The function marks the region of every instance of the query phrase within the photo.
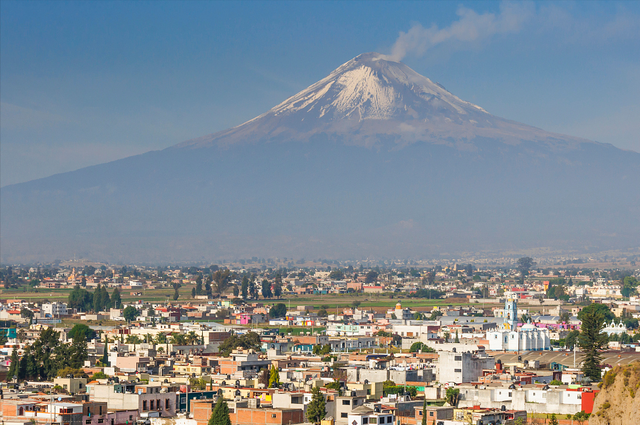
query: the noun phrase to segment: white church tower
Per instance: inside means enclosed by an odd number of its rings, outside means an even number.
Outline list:
[[[517,330],[518,317],[517,316],[518,309],[517,308],[517,301],[509,297],[505,302],[505,304],[503,328],[506,330],[510,330],[515,331]]]
[[[509,297],[505,302],[504,317],[504,322],[500,329],[492,332],[486,332],[490,350],[499,351],[537,351],[550,349],[550,341],[548,328],[539,328],[530,323],[524,324],[521,329],[518,329],[517,300]]]

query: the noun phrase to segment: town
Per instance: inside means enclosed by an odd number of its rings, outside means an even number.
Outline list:
[[[534,423],[583,424],[590,415],[607,416],[606,404],[598,397],[618,370],[640,359],[640,298],[637,293],[640,271],[632,261],[613,268],[575,265],[540,266],[528,256],[501,267],[466,264],[423,266],[407,262],[380,266],[331,263],[279,262],[253,259],[223,266],[179,267],[110,266],[97,264],[19,266],[1,267],[0,346],[1,411],[3,424],[116,425],[231,425],[288,425],[306,423],[329,425],[395,424],[400,425],[517,424]]]

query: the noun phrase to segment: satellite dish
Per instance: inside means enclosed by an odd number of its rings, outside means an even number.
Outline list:
[[[62,401],[62,397],[58,397],[58,401]]]
[[[138,395],[142,395],[143,392],[142,389],[139,389],[138,391]]]

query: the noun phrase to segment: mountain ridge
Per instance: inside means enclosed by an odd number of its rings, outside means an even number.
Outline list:
[[[111,261],[178,261],[277,256],[317,258],[424,257],[443,252],[548,246],[566,249],[635,246],[640,238],[640,154],[617,149],[611,145],[552,133],[491,115],[483,109],[462,100],[399,62],[389,61],[379,54],[365,54],[343,64],[329,75],[257,117],[231,129],[183,142],[168,148],[0,189],[1,261],[61,259],[74,255]]]

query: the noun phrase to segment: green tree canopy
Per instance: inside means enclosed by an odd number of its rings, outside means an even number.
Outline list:
[[[601,380],[601,371],[600,367],[601,359],[600,350],[607,346],[608,342],[607,335],[602,332],[605,321],[605,317],[602,310],[590,309],[582,315],[582,322],[580,334],[578,337],[578,344],[585,354],[583,362],[582,370],[585,376],[596,382]],[[583,313],[586,308],[580,312]]]
[[[314,387],[312,390],[312,398],[308,406],[306,415],[308,421],[314,424],[319,424],[326,415],[326,402],[324,396],[320,391],[319,387]]]
[[[136,319],[139,315],[139,310],[132,306],[127,306],[123,311],[123,316],[127,321],[132,322],[130,321],[135,321]]]
[[[278,303],[273,306],[269,311],[269,317],[274,318],[278,318],[285,317],[286,315],[287,309],[285,304],[283,303]]]
[[[210,418],[207,425],[231,425],[231,422],[229,414],[229,409],[227,404],[224,400],[223,397],[219,396],[216,403],[214,407]]]
[[[227,357],[234,350],[238,347],[245,349],[250,349],[259,350],[261,345],[260,337],[257,333],[253,332],[249,332],[240,336],[234,334],[228,337],[219,347],[219,351],[222,356]]]
[[[279,376],[279,372],[277,368],[273,365],[272,366],[270,371],[269,384],[269,388],[278,388],[280,384]]]
[[[418,342],[413,343],[411,347],[410,348],[410,352],[416,353],[415,352],[421,351],[424,353],[433,353],[437,351],[422,342],[418,341]]]
[[[96,338],[96,332],[85,324],[76,324],[69,332],[68,336],[71,340],[81,336],[85,338],[88,341]]]
[[[615,317],[615,316],[607,305],[599,303],[593,303],[588,306],[583,308],[578,314],[577,318],[583,322],[585,316],[594,312],[602,314],[603,320],[607,322],[611,322]]]

